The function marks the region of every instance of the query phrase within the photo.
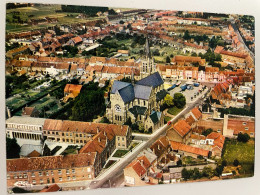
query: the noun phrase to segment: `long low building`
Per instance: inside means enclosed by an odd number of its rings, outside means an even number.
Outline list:
[[[6,132],[8,137],[22,139],[24,143],[32,141],[36,136],[40,144],[45,140],[51,141],[55,143],[64,143],[84,146],[77,152],[79,154],[62,156],[48,156],[28,158],[12,159],[7,159],[8,188],[22,183],[25,185],[43,185],[53,183],[61,183],[73,181],[90,180],[96,177],[100,172],[115,149],[124,149],[128,148],[131,142],[131,130],[128,126],[124,125],[85,122],[34,118],[28,117],[19,117],[17,116],[7,119],[6,124],[7,131]]]
[[[49,156],[32,158],[10,159],[7,160],[7,184],[9,188],[18,184],[18,183],[22,183],[30,185],[45,185],[53,183],[63,183],[67,182],[74,181],[90,180],[96,177],[97,173],[95,172],[97,164],[96,157],[97,154],[93,152],[94,153],[79,154],[63,156]]]

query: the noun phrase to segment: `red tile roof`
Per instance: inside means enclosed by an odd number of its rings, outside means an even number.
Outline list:
[[[31,158],[11,159],[7,159],[7,172],[30,171],[43,170],[63,169],[75,167],[83,167],[91,165],[95,165],[94,164],[96,157],[96,153],[88,153],[86,154],[77,154],[62,156],[48,156]]]
[[[201,118],[202,114],[197,107],[196,107],[191,110],[191,111],[193,115],[194,115],[197,120]]]
[[[56,184],[52,184],[54,185],[48,186],[40,191],[41,192],[56,192],[60,190],[61,188]]]
[[[225,141],[225,137],[219,133],[213,132],[211,133],[207,136],[207,139],[214,139],[214,146],[218,146],[221,150],[222,149]]]
[[[141,177],[146,173],[148,169],[151,165],[151,164],[147,158],[145,157],[147,156],[143,156],[139,157],[130,163],[126,168],[128,168],[132,167],[137,174],[137,175]]]
[[[194,147],[187,145],[177,142],[173,141],[170,141],[171,147],[174,150],[179,150],[190,153],[203,156],[206,157],[208,157],[209,153],[209,152],[210,151],[199,148]]]
[[[189,131],[190,133],[191,127],[185,120],[181,120],[179,121],[172,126],[175,131],[182,137],[184,137]]]

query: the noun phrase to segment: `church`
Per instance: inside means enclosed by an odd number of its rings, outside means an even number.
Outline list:
[[[146,39],[145,50],[145,59],[141,60],[140,74],[141,80],[134,83],[132,77],[132,83],[118,81],[114,81],[110,93],[110,102],[107,107],[106,112],[106,116],[111,123],[116,124],[123,125],[127,120],[131,119],[131,123],[135,123],[145,131],[154,131],[164,124],[164,116],[162,112],[160,112],[160,106],[162,105],[164,97],[167,93],[164,89],[164,82],[160,74],[156,70],[156,66],[153,58],[150,51],[148,39]]]

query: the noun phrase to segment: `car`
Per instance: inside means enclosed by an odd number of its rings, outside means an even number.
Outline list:
[[[169,121],[168,120],[167,125],[171,125],[171,123],[173,122]]]

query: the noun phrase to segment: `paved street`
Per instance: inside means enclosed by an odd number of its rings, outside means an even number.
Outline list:
[[[118,175],[122,174],[124,168],[131,162],[135,159],[142,150],[147,148],[151,146],[161,135],[163,135],[170,126],[166,125],[165,125],[153,133],[147,141],[144,141],[136,147],[133,151],[129,153],[122,159],[113,166],[108,170],[101,175],[97,177],[97,178],[93,180],[87,189],[94,189],[102,187],[104,183],[110,180],[116,176],[114,175]],[[186,105],[186,106],[176,117],[171,120],[171,122],[175,122],[189,112],[195,106],[199,104],[203,101],[203,97],[208,91],[209,90],[204,90],[199,96],[197,100]],[[147,140],[147,136],[144,135],[143,138]],[[143,137],[140,134],[139,137]]]
[[[250,50],[249,49],[245,43],[241,35],[238,30],[236,25],[234,21],[231,23],[231,24],[234,29],[234,30],[237,35],[240,42],[243,43],[244,47],[244,49],[248,51],[253,59],[254,57],[255,59],[255,54]]]

